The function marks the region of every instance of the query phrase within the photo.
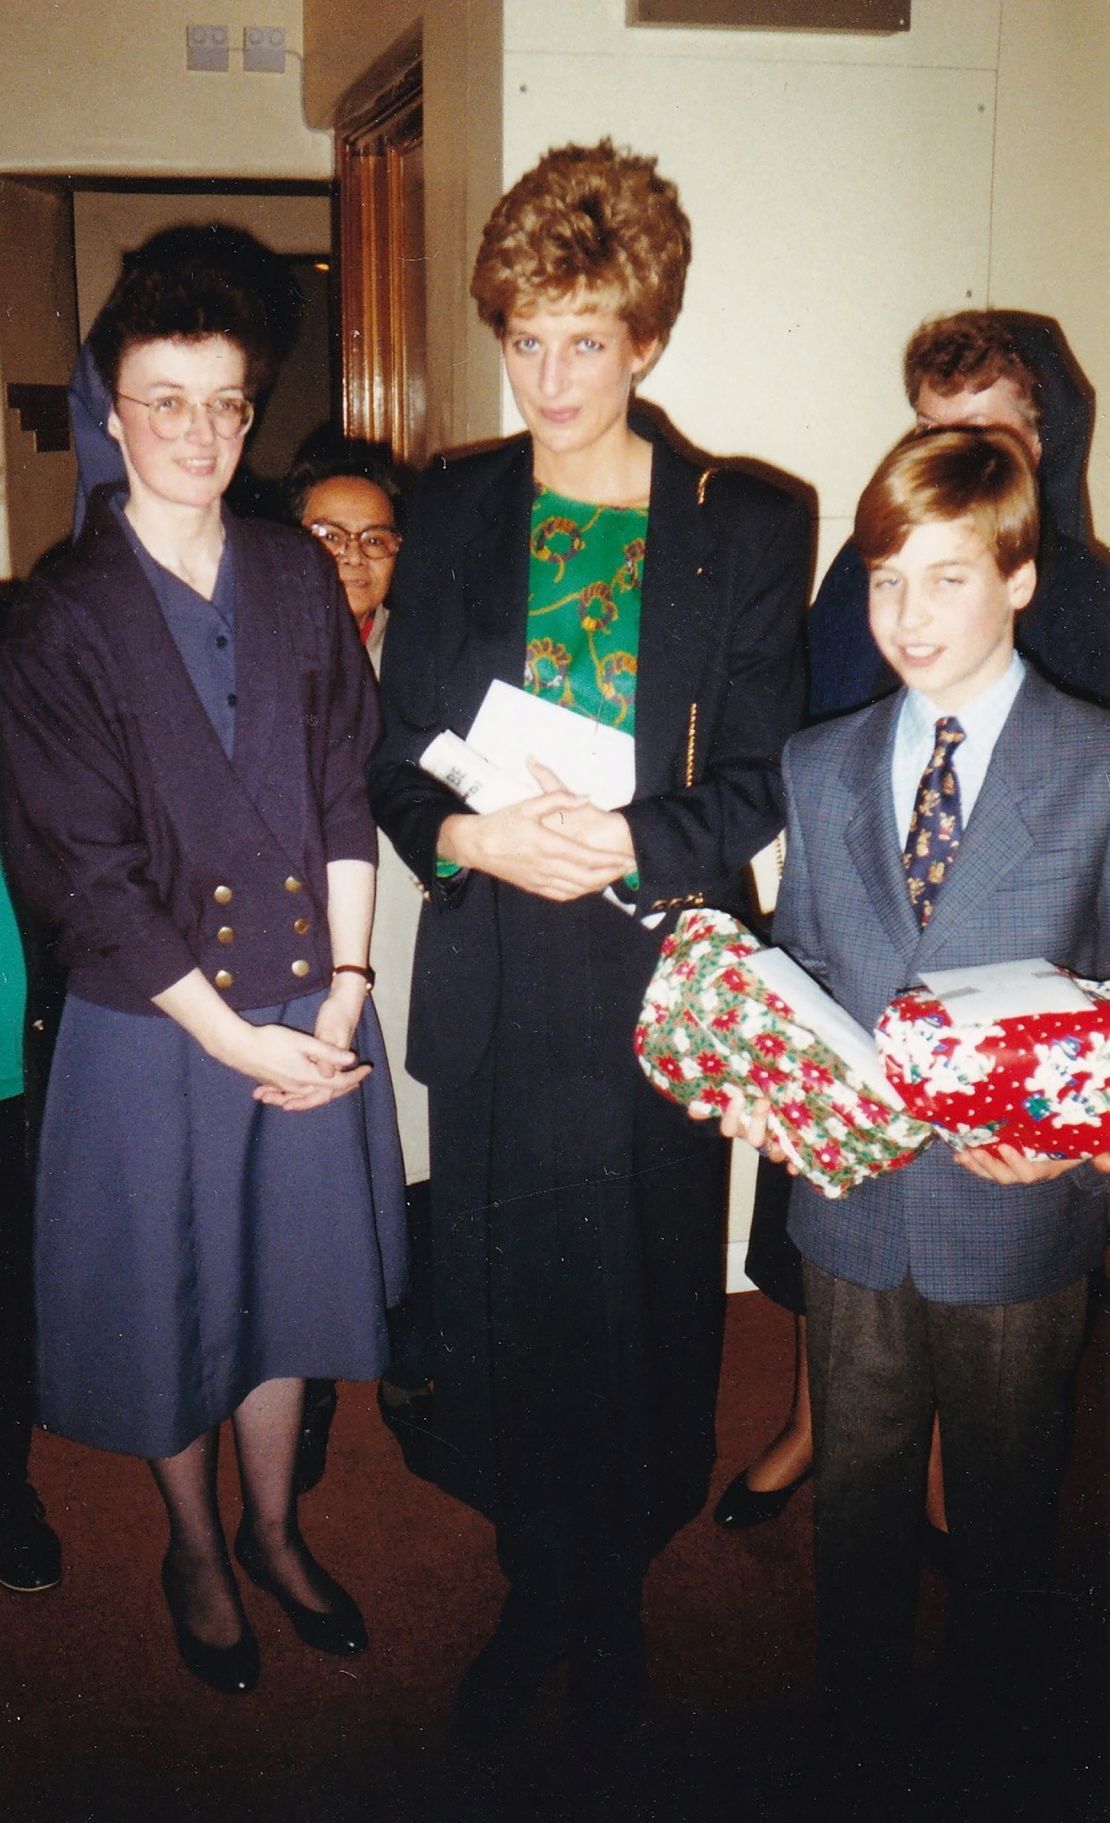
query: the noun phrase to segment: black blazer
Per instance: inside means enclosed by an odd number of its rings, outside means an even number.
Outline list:
[[[804,507],[775,488],[737,473],[702,471],[637,422],[655,444],[642,597],[636,702],[636,792],[626,811],[641,877],[636,915],[704,903],[731,907],[743,903],[743,868],[783,825],[778,760],[784,741],[800,720],[803,694],[802,628],[809,560],[809,525]],[[409,1069],[422,1080],[463,1080],[476,1068],[490,1040],[499,993],[498,896],[512,891],[477,873],[445,890],[434,879],[440,822],[460,806],[451,791],[418,769],[419,754],[439,729],[466,733],[492,678],[521,684],[526,642],[530,519],[533,494],[531,442],[520,437],[479,456],[435,462],[416,493],[395,578],[382,669],[384,736],[368,772],[374,813],[429,894],[418,937],[410,1021]],[[648,965],[658,942],[630,920],[630,949]]]
[[[236,718],[233,762],[228,759],[195,692],[149,584],[108,503],[109,488],[94,493],[78,546],[35,578],[18,598],[0,662],[6,853],[13,880],[32,912],[60,930],[58,954],[77,996],[124,1011],[152,1013],[151,998],[198,965],[237,1009],[270,1004],[326,984],[331,971],[325,865],[334,858],[377,859],[361,770],[378,730],[375,688],[330,560],[304,533],[259,523],[231,521],[236,569]]]

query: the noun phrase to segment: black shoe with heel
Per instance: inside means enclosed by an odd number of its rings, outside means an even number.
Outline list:
[[[256,1688],[260,1673],[260,1657],[256,1637],[244,1618],[241,1638],[231,1646],[223,1647],[205,1643],[189,1629],[181,1613],[177,1583],[167,1557],[162,1566],[161,1577],[163,1592],[174,1628],[178,1650],[183,1663],[199,1679],[224,1694],[244,1694]]]
[[[43,1507],[32,1487],[27,1482],[21,1482],[0,1495],[0,1585],[17,1593],[42,1593],[57,1586],[62,1576],[61,1546],[58,1537],[46,1521]]]
[[[355,1602],[340,1585],[317,1566],[318,1577],[330,1604],[328,1610],[318,1611],[300,1602],[271,1575],[252,1530],[245,1519],[239,1529],[235,1543],[235,1555],[246,1574],[256,1586],[273,1597],[286,1614],[299,1638],[315,1650],[342,1656],[355,1655],[365,1650],[369,1642],[364,1620]]]
[[[752,1490],[748,1484],[745,1471],[741,1472],[728,1486],[715,1508],[713,1517],[716,1523],[727,1529],[746,1529],[777,1518],[784,1509],[795,1492],[811,1477],[812,1469],[807,1469],[797,1478],[781,1488],[764,1491]]]

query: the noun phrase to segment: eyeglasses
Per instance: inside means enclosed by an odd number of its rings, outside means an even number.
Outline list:
[[[323,543],[337,562],[345,558],[352,544],[357,544],[365,558],[372,561],[389,559],[397,556],[402,540],[400,534],[392,528],[368,527],[358,531],[349,531],[327,521],[314,521],[307,528],[313,536]]]
[[[120,393],[116,397],[145,407],[151,428],[161,439],[172,440],[190,430],[196,411],[204,411],[216,435],[231,442],[245,435],[254,418],[253,401],[237,396],[219,396],[205,401],[194,401],[179,393],[163,393],[148,401]]]

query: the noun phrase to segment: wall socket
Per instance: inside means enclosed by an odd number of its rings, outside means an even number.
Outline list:
[[[284,29],[279,27],[245,26],[243,33],[243,48],[244,70],[248,72],[259,72],[284,73],[286,51]]]
[[[209,25],[191,24],[186,27],[188,71],[227,71],[229,67],[229,36],[227,25]]]

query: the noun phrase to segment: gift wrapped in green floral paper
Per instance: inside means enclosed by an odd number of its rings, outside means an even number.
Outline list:
[[[719,1115],[729,1100],[724,1084],[737,1089],[749,1102],[763,1096],[772,1103],[768,1126],[792,1164],[828,1198],[839,1197],[865,1179],[906,1165],[933,1136],[932,1129],[901,1111],[894,1089],[880,1094],[798,1018],[790,1004],[765,984],[750,963],[763,946],[741,923],[720,912],[693,909],[682,914],[674,933],[665,938],[635,1033],[634,1047],[647,1077],[659,1091],[694,1113]]]

